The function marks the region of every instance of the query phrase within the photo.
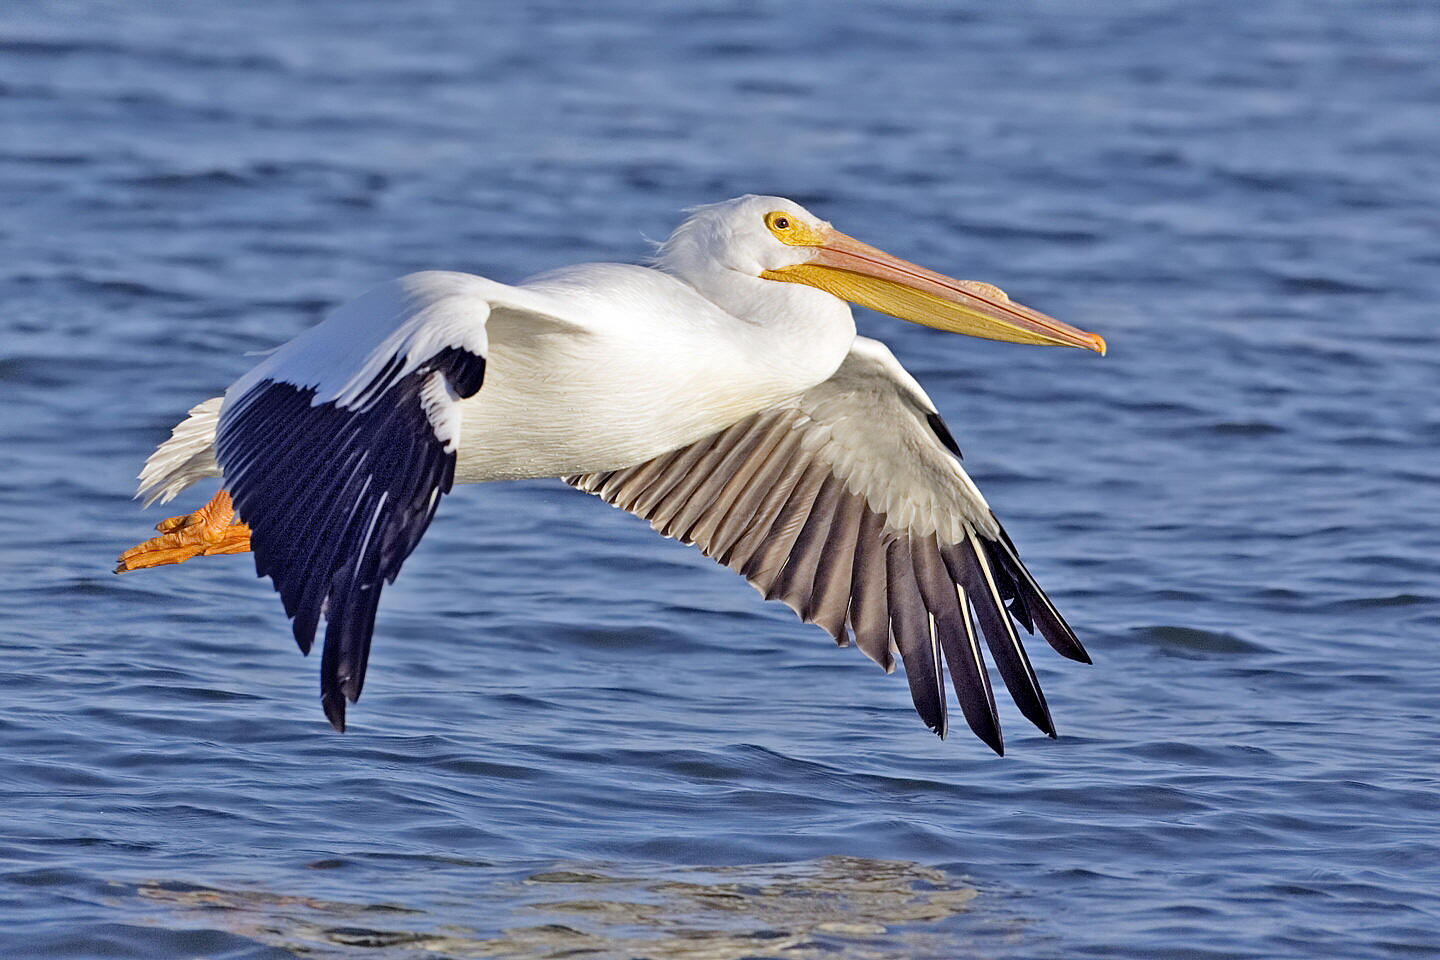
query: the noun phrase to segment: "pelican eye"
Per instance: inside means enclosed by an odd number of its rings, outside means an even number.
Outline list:
[[[778,237],[782,240],[786,239],[786,234],[793,233],[796,229],[797,225],[789,214],[779,211],[773,211],[765,215],[764,220],[767,227]]]
[[[783,211],[773,211],[765,215],[764,222],[773,235],[782,242],[791,245],[814,245],[821,242],[821,237],[818,231],[808,224]]]

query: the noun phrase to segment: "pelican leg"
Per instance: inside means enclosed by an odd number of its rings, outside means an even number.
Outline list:
[[[120,554],[114,573],[122,573],[144,568],[183,562],[197,555],[232,554],[250,552],[250,528],[236,516],[230,494],[222,488],[206,505],[193,513],[163,520],[155,527],[161,534]]]

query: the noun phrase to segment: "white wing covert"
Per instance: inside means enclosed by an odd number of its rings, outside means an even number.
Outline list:
[[[567,482],[648,520],[655,531],[688,543],[746,577],[767,599],[779,599],[844,645],[850,640],[889,672],[895,651],[901,656],[917,712],[930,728],[944,737],[947,723],[942,664],[948,669],[967,724],[999,754],[1003,741],[979,637],[983,635],[1000,674],[1021,712],[1045,733],[1055,736],[1054,724],[1014,623],[1039,632],[1066,658],[1090,662],[1082,645],[1020,561],[1014,547],[958,460],[959,449],[923,391],[880,342],[858,337],[849,355],[832,377],[791,401],[753,415],[716,434],[632,468],[565,478]]]

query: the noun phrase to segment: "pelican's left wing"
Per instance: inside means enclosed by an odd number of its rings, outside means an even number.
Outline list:
[[[947,724],[942,663],[947,666],[968,725],[999,754],[1004,745],[979,637],[983,634],[997,668],[1020,711],[1044,732],[1056,735],[1050,713],[1015,626],[1038,630],[1065,657],[1089,663],[1083,646],[1020,561],[1013,545],[959,462],[959,449],[926,395],[882,343],[860,337],[833,377],[793,400],[751,416],[712,436],[632,468],[566,478],[569,483],[648,520],[659,533],[691,544],[746,577],[768,599],[781,599],[807,621],[819,624],[844,646],[853,632],[856,644],[889,672],[899,652],[917,711],[931,729],[944,736]]]
[[[308,654],[322,614],[327,620],[321,675],[322,704],[331,724],[343,731],[346,699],[356,700],[363,684],[376,610],[383,583],[392,582],[429,525],[442,494],[450,491],[463,427],[459,401],[478,392],[485,376],[486,321],[494,310],[520,310],[541,318],[528,293],[469,274],[434,271],[413,274],[374,289],[275,351],[227,391],[219,416],[214,449],[239,515],[249,525],[258,575],[270,576],[292,621],[297,644]]]

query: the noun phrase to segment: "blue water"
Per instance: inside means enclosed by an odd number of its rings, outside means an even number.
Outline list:
[[[222,958],[444,956],[654,958],[1414,957],[1440,955],[1440,334],[1440,6],[1416,2],[1018,2],[951,9],[926,3],[567,4],[355,3],[140,4],[55,1],[0,7],[0,956]],[[886,340],[932,394],[1025,557],[1096,657],[1092,668],[1034,652],[1062,736],[1040,737],[1005,700],[1006,758],[960,732],[941,743],[913,715],[906,686],[645,524],[553,482],[465,488],[453,495],[382,607],[369,681],[346,736],[332,734],[318,709],[317,663],[297,655],[278,601],[241,556],[115,578],[112,558],[171,510],[142,513],[130,499],[137,467],[192,403],[218,392],[269,347],[373,283],[422,267],[466,269],[507,281],[569,261],[642,258],[687,206],[751,191],[789,194],[856,236],[948,273],[989,281],[1110,341],[1109,358],[954,338],[868,314],[861,328]]]

